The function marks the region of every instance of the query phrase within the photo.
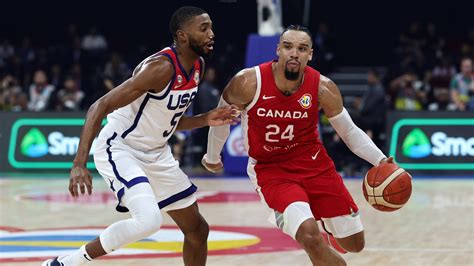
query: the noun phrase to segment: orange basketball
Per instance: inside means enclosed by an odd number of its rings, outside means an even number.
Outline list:
[[[363,187],[363,193],[369,204],[378,210],[388,212],[397,210],[404,206],[404,205],[410,198],[412,190],[411,175],[402,168],[395,164],[391,163],[385,163],[378,166],[374,166],[369,170],[364,178]]]

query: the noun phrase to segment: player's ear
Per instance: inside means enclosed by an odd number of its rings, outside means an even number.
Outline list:
[[[309,61],[311,61],[313,56],[313,49],[311,49],[309,55]]]
[[[279,57],[280,55],[280,46],[278,43],[276,50],[276,53]]]
[[[188,39],[188,37],[186,33],[182,30],[177,30],[176,32],[177,40],[181,42],[185,42],[186,43]]]

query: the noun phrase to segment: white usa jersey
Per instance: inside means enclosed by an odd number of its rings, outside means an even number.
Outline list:
[[[174,47],[168,47],[154,54],[142,61],[137,67],[134,72],[135,73],[147,59],[160,56],[167,56],[173,65],[175,72],[173,78],[161,92],[157,93],[148,92],[141,96],[131,103],[115,111],[107,116],[108,124],[106,125],[107,131],[114,131],[123,142],[132,148],[145,152],[159,148],[164,146],[175,130],[180,119],[192,102],[196,95],[201,76],[203,65],[202,57],[195,61],[193,67],[188,75],[178,60],[176,51]]]

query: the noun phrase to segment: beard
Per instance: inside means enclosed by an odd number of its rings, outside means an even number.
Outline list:
[[[204,45],[200,45],[195,39],[191,38],[189,38],[189,46],[193,52],[200,56],[207,58],[210,58],[212,55],[212,51],[206,51]]]
[[[284,75],[287,80],[289,80],[293,81],[298,79],[299,75],[299,71],[294,72],[290,71],[286,68],[285,67]]]

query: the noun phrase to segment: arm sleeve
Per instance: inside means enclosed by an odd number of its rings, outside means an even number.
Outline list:
[[[343,108],[343,111],[337,115],[328,119],[330,123],[337,133],[342,139],[351,151],[355,154],[373,165],[378,165],[380,161],[386,157],[381,151],[367,135],[367,134],[355,125],[350,116],[345,108]]]
[[[211,126],[209,129],[207,149],[207,153],[203,156],[207,163],[215,164],[221,162],[220,154],[225,143],[230,133],[230,125],[224,125],[220,126]],[[218,107],[228,106],[229,104],[221,97],[219,102]]]

